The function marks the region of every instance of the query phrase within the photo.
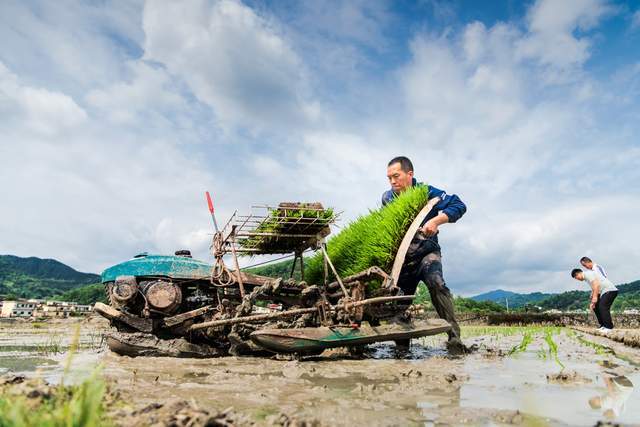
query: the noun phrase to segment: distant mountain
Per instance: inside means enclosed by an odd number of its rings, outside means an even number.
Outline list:
[[[534,305],[552,296],[554,294],[548,294],[539,292],[524,294],[498,289],[469,298],[475,301],[489,301],[494,302],[503,306],[506,306],[508,301],[509,308],[521,308],[528,304]]]
[[[79,272],[72,268],[56,260],[33,257],[24,258],[11,255],[0,255],[0,294],[6,298],[45,298],[60,295],[65,292],[91,284],[100,283],[100,276],[96,274]]]
[[[571,310],[588,308],[589,303],[589,286],[585,284],[585,291],[576,290],[555,294],[541,293],[539,292],[524,294],[517,293],[500,289],[481,294],[470,298],[475,301],[491,301],[506,307],[506,300],[508,300],[510,310],[511,309],[521,308],[528,304],[538,306],[544,309]],[[612,308],[618,311],[635,308],[640,310],[640,280],[625,284],[617,285],[619,294]]]

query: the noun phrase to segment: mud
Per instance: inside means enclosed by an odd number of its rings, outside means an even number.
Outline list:
[[[576,326],[571,329],[607,338],[614,341],[619,342],[631,347],[640,348],[640,329],[614,329],[609,332],[601,332],[596,328],[580,326]]]
[[[592,382],[592,380],[582,375],[575,371],[563,371],[553,374],[547,374],[546,376],[548,383],[565,384],[584,384]]]
[[[227,353],[224,351],[210,346],[194,344],[190,343],[183,338],[179,338],[168,340],[161,340],[150,334],[140,333],[121,333],[113,331],[108,331],[105,335],[106,342],[108,347],[115,352],[122,355],[134,357],[166,357],[189,358],[204,358],[219,357]]]
[[[111,412],[118,425],[361,425],[383,426],[392,425],[592,425],[610,423],[639,426],[640,406],[631,402],[640,402],[640,351],[612,341],[563,328],[463,327],[463,339],[467,345],[477,344],[478,352],[454,359],[447,355],[444,335],[415,340],[408,352],[397,352],[392,342],[371,345],[358,359],[340,349],[302,360],[273,358],[229,357],[210,359],[126,357],[101,349],[83,348],[77,356],[79,368],[89,360],[103,364],[103,374],[113,395],[126,404]],[[8,368],[7,359],[0,358],[0,368],[15,375],[43,376],[55,380],[62,370],[60,359],[38,354],[52,363],[36,369]],[[527,333],[532,337],[526,346],[521,345]]]

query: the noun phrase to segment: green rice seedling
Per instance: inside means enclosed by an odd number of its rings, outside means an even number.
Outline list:
[[[318,203],[281,203],[277,209],[270,209],[267,217],[252,231],[256,233],[261,233],[239,241],[240,246],[246,249],[258,249],[266,253],[278,249],[294,245],[299,241],[283,235],[311,234],[318,233],[335,219],[335,214],[332,208],[324,208]]]
[[[58,335],[52,335],[48,337],[46,342],[38,344],[36,344],[35,349],[36,353],[47,355],[52,355],[59,354],[64,352],[64,347],[62,344],[62,337]]]
[[[558,354],[558,350],[557,345],[553,339],[554,331],[553,329],[546,329],[544,339],[548,347],[549,358],[551,358],[560,366],[563,371],[565,367],[559,359]]]
[[[533,336],[531,332],[529,331],[525,331],[523,335],[522,340],[519,344],[513,347],[507,354],[511,355],[519,353],[526,351],[528,347],[531,343],[533,340]]]
[[[357,273],[373,266],[378,266],[386,271],[390,271],[398,248],[407,230],[428,199],[428,186],[417,186],[403,192],[390,203],[381,208],[372,210],[366,215],[361,216],[345,227],[341,232],[330,239],[327,245],[327,251],[338,273],[342,277]],[[318,284],[323,281],[323,258],[321,253],[318,253],[307,262],[305,277],[309,283]]]
[[[80,338],[80,325],[77,325],[74,332],[70,345],[64,369],[64,373],[61,379],[60,386],[62,387],[64,382],[64,378],[69,372],[71,368],[72,363],[76,353],[78,351]]]
[[[586,339],[582,336],[574,333],[573,337],[575,337],[581,344],[594,349],[596,353],[600,355],[607,354],[615,354],[614,350],[609,347],[600,344]]]

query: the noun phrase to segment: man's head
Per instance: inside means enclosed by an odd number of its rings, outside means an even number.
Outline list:
[[[593,261],[588,257],[585,256],[580,259],[580,261],[581,265],[586,268],[590,270],[593,269]]]
[[[582,269],[576,268],[577,269],[573,269],[571,273],[572,278],[577,279],[575,280],[583,281],[584,279],[584,273]]]
[[[388,164],[387,171],[387,176],[394,192],[399,193],[404,191],[412,186],[413,182],[413,164],[407,157],[401,156],[393,158]]]

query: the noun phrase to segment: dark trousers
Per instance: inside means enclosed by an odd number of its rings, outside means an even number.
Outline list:
[[[439,317],[447,321],[452,325],[452,329],[449,333],[449,339],[456,338],[460,338],[460,328],[455,318],[453,299],[451,294],[444,280],[443,275],[441,257],[441,253],[437,251],[428,254],[422,258],[405,263],[398,281],[398,285],[407,296],[415,293],[418,284],[421,280],[425,283],[429,291],[432,303]]]
[[[613,324],[610,311],[611,306],[618,294],[618,291],[610,291],[604,293],[600,295],[594,309],[597,319],[600,325],[606,328],[613,329]]]

